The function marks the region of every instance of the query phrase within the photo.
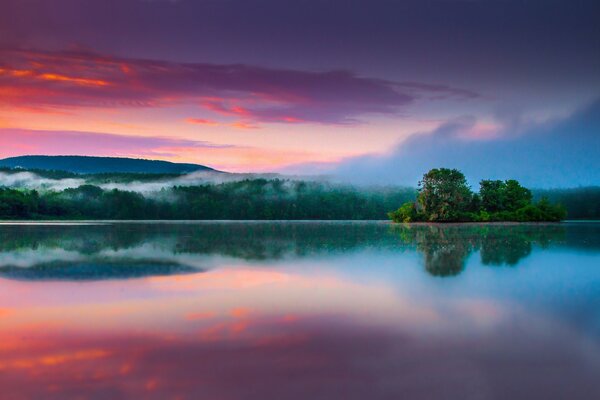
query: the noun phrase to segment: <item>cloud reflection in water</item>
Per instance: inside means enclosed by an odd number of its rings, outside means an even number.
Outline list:
[[[5,239],[1,246],[2,254],[34,254],[38,250],[47,255],[78,254],[63,260],[65,272],[79,260],[162,260],[196,268],[206,266],[205,272],[170,275],[159,273],[133,279],[69,280],[0,280],[0,385],[16,399],[110,398],[333,399],[458,398],[462,399],[590,397],[600,393],[594,374],[599,366],[598,330],[593,329],[600,277],[592,268],[600,247],[589,241],[589,227],[557,226],[391,228],[383,224],[339,224],[290,224],[159,226],[113,226],[89,228],[58,228],[29,227],[19,242]],[[550,253],[588,267],[586,280],[570,279],[588,305],[581,304],[578,298],[553,290],[568,274],[563,265],[541,262]],[[460,266],[461,274],[443,273],[445,265]],[[15,257],[1,257],[5,269]],[[36,268],[34,263],[22,263],[18,269]],[[564,311],[553,306],[559,296]],[[509,268],[489,268],[496,265],[513,266]],[[539,277],[546,270],[545,283]]]

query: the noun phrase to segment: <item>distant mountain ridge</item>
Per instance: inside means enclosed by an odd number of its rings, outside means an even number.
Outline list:
[[[116,173],[136,173],[159,174],[169,173],[182,174],[200,171],[211,171],[220,172],[204,165],[187,163],[176,163],[159,160],[137,159],[131,158],[109,157],[79,156],[53,156],[30,155],[26,156],[11,157],[0,160],[0,167],[45,170],[63,171],[81,174]]]

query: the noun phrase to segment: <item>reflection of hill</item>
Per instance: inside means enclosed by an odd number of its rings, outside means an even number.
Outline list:
[[[0,226],[0,271],[5,276],[17,277],[37,272],[39,279],[52,279],[49,275],[56,274],[65,277],[53,279],[100,279],[186,272],[185,268],[204,267],[205,257],[224,256],[247,260],[267,260],[328,255],[367,250],[400,252],[408,250],[422,252],[426,270],[434,276],[454,276],[462,271],[470,254],[479,251],[483,265],[500,266],[513,266],[529,255],[534,247],[560,246],[590,251],[600,250],[599,236],[600,224],[451,225],[391,225],[384,223],[337,222],[209,222],[186,224],[123,224],[60,226]],[[31,268],[30,272],[16,270],[24,267]],[[95,277],[95,272],[106,277]]]
[[[286,223],[258,223],[248,222],[214,223],[210,222],[202,224],[127,224],[84,226],[13,226],[0,228],[0,252],[21,249],[35,249],[39,247],[59,248],[69,251],[76,251],[83,254],[92,255],[108,250],[115,251],[134,248],[148,243],[165,248],[175,254],[187,253],[192,254],[221,255],[250,260],[261,260],[303,256],[319,253],[337,251],[344,251],[366,247],[395,247],[402,245],[395,236],[390,234],[388,225],[381,223]]]
[[[340,224],[336,223],[249,223],[167,224],[117,224],[77,226],[0,226],[0,276],[18,279],[48,279],[81,280],[124,278],[181,273],[197,271],[205,265],[205,257],[224,256],[249,260],[268,260],[356,250],[366,247],[398,247],[397,237],[390,235],[387,224],[359,223]]]
[[[28,268],[10,266],[0,267],[0,276],[7,278],[21,280],[72,280],[76,281],[95,280],[139,278],[149,276],[160,276],[187,273],[200,272],[200,270],[191,267],[159,261],[142,261],[124,260],[120,262],[113,261],[109,262],[94,261],[90,260],[81,262],[58,262],[40,263]]]

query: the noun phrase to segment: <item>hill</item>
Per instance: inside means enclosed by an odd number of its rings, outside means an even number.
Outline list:
[[[27,156],[12,157],[0,160],[0,167],[60,171],[82,174],[117,173],[136,173],[159,174],[182,174],[199,171],[216,171],[213,169],[204,165],[183,163],[174,163],[165,161],[141,159],[110,157],[70,156],[47,156],[31,155]]]

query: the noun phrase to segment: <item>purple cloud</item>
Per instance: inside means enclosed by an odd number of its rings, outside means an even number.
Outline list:
[[[266,68],[237,64],[232,65],[176,63],[115,57],[84,51],[45,52],[39,51],[12,50],[0,53],[0,80],[4,95],[0,101],[11,106],[46,108],[85,107],[162,107],[172,105],[194,103],[205,109],[244,121],[265,122],[347,124],[356,122],[360,116],[370,113],[395,114],[403,107],[420,98],[438,99],[451,98],[469,99],[479,96],[473,92],[445,86],[411,82],[405,83],[362,77],[347,71],[316,72]]]

